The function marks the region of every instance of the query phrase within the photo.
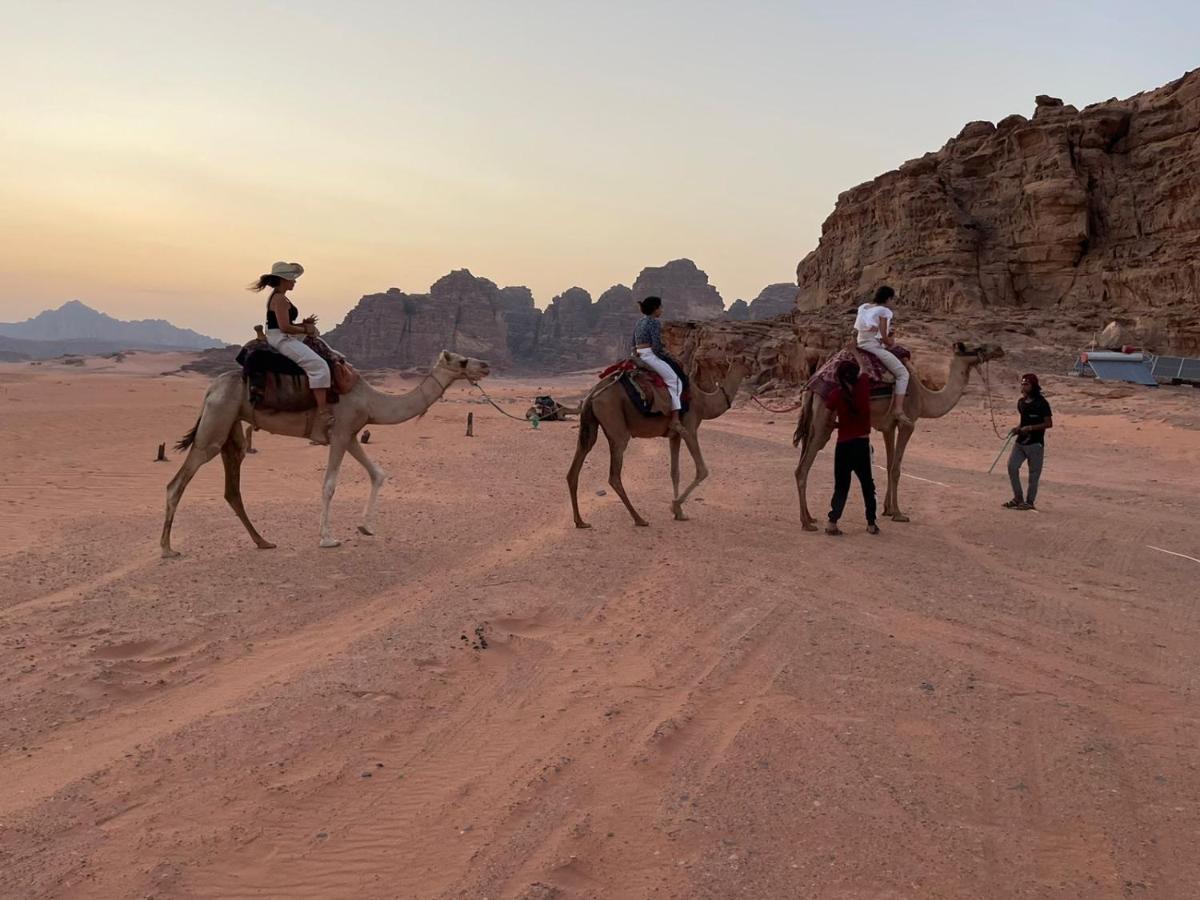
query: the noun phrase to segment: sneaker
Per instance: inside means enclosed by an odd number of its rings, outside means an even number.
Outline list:
[[[825,534],[833,536],[839,536],[844,533],[838,528],[837,522],[829,521],[825,529]]]
[[[1023,509],[1027,505],[1021,500],[1013,499],[1003,504],[1003,507],[1009,509]]]
[[[866,530],[868,534],[877,535],[881,532],[876,523],[872,522],[873,523],[868,523]]]

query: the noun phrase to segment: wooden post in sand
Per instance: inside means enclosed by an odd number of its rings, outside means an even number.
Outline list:
[[[466,434],[467,437],[473,437],[473,412],[469,412],[467,417]]]
[[[362,444],[367,444],[370,442],[371,432],[368,430],[364,430],[361,435],[360,439]]]
[[[253,454],[258,452],[253,447],[253,440],[254,426],[248,423],[246,429],[246,454]]]
[[[167,461],[165,450],[165,443],[159,443],[157,450],[157,455],[155,459],[156,462]]]

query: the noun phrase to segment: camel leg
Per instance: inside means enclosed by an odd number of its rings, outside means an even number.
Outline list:
[[[894,470],[895,450],[895,423],[882,431],[885,447],[886,485],[882,516],[890,518],[896,510],[896,483],[898,476]]]
[[[672,506],[675,519],[686,522],[687,518],[679,504],[680,468],[680,453],[681,439],[678,434],[671,434],[669,438],[671,477],[673,489],[673,501]]]
[[[276,545],[263,539],[251,522],[245,509],[240,491],[240,468],[247,451],[248,434],[239,425],[235,425],[221,451],[225,472],[225,498],[245,527],[259,549],[274,549]]]
[[[343,457],[348,448],[349,440],[345,436],[337,434],[336,429],[331,441],[329,454],[322,492],[322,509],[320,523],[320,548],[332,548],[340,546],[340,542],[332,537],[329,525],[330,510]]]
[[[356,436],[350,440],[348,451],[353,458],[361,464],[368,473],[371,483],[370,493],[363,516],[363,523],[357,527],[359,532],[365,535],[375,535],[375,523],[378,495],[381,488],[387,479],[387,475],[379,465],[369,458]]]
[[[201,466],[213,459],[220,452],[237,420],[237,412],[223,413],[209,406],[206,399],[206,405],[197,424],[194,438],[184,462],[167,487],[167,498],[164,524],[160,542],[162,556],[166,558],[177,557],[178,553],[171,548],[170,540],[174,516],[184,490]]]
[[[623,454],[629,439],[628,435],[622,440],[607,434],[609,440],[610,462],[609,484],[618,495],[633,518],[636,526],[647,526],[648,522],[641,517],[632,505],[623,486],[622,479]]]
[[[594,446],[599,433],[598,422],[592,409],[588,407],[582,410],[576,452],[570,468],[567,474],[567,478],[575,527],[582,529],[592,527],[582,520],[579,510],[577,493],[579,476],[585,459]]]
[[[903,458],[907,444],[913,433],[914,428],[906,426],[899,426],[899,435],[896,442],[895,458],[892,464],[894,475],[893,501],[891,518],[897,522],[910,522],[909,517],[901,512],[898,499],[899,484],[901,476]]]
[[[685,430],[682,435],[682,439],[687,446],[692,457],[695,467],[695,475],[692,482],[674,502],[673,506],[677,519],[686,520],[686,516],[682,513],[682,506],[695,488],[708,477],[709,473],[703,458],[698,440],[698,436],[695,431]]]
[[[819,433],[815,433],[805,445],[805,449],[795,471],[795,478],[797,486],[801,517],[802,528],[807,531],[817,531],[817,526],[807,504],[807,479],[812,466],[820,452],[828,442],[832,433],[832,429],[826,428]]]

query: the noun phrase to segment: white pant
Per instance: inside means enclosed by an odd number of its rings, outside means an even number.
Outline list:
[[[681,409],[681,398],[682,384],[674,369],[659,357],[649,348],[643,348],[636,351],[641,360],[661,377],[665,383],[670,397],[672,411],[677,411]]]
[[[311,389],[331,388],[331,375],[328,364],[314,351],[305,344],[302,338],[287,334],[277,329],[268,329],[266,333],[267,342],[273,348],[300,366],[307,375]]]
[[[909,372],[901,360],[884,347],[882,343],[876,339],[857,343],[860,350],[870,353],[879,359],[895,378],[894,395],[899,396],[906,396],[909,379]]]

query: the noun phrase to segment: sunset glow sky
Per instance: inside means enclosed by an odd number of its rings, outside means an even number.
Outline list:
[[[1193,2],[998,3],[574,2],[413,3],[352,0],[285,2],[0,1],[0,320],[14,321],[74,298],[122,318],[161,317],[205,333],[241,340],[261,317],[262,298],[241,289],[276,259],[300,260],[308,268],[295,300],[331,328],[362,294],[393,287],[420,293],[449,269],[466,267],[503,285],[527,284],[541,305],[576,283],[597,295],[613,283],[630,283],[642,267],[687,255],[707,272],[728,303],[793,276],[840,192],[942,144],[969,121],[1032,113],[1034,95],[1048,92],[1078,106],[1155,87],[1200,64],[1200,5]]]

